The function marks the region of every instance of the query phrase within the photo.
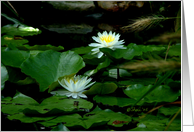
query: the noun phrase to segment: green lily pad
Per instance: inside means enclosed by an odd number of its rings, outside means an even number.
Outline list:
[[[56,118],[55,119],[44,122],[37,122],[39,123],[46,127],[53,126],[57,125],[57,124],[62,122],[65,123],[66,126],[68,127],[77,126],[75,127],[80,127],[80,126],[84,128],[85,128],[85,125],[83,121],[81,116],[79,114],[75,113],[76,114],[67,115],[63,115],[59,116]]]
[[[88,90],[84,92],[83,93],[87,95],[102,94],[107,94],[112,93],[117,89],[117,85],[115,83],[111,82],[107,82],[105,83],[96,83]]]
[[[1,37],[1,44],[2,46],[6,45],[9,46],[11,44],[15,46],[16,47],[20,46],[29,42],[28,40],[24,39],[14,39],[14,37],[10,35],[5,35]]]
[[[26,115],[22,113],[17,113],[19,114],[15,114],[7,117],[9,118],[7,119],[11,120],[16,119],[14,120],[19,120],[24,123],[31,123],[39,121],[44,121],[49,120],[55,117],[56,116],[44,117],[38,117],[32,116],[34,117],[26,116]]]
[[[137,127],[129,130],[127,131],[164,131],[168,124],[169,118],[164,116],[162,117],[155,116],[151,114],[146,115],[145,117],[138,121]],[[168,131],[181,131],[181,118],[178,118],[174,120],[168,129]]]
[[[66,126],[61,123],[60,124],[51,130],[52,131],[70,131]]]
[[[134,56],[139,56],[143,54],[143,52],[154,51],[158,51],[166,49],[164,48],[166,47],[162,47],[151,45],[146,46],[144,45],[137,45],[133,43],[130,43],[127,47],[127,49],[120,49],[112,50],[108,48],[101,48],[100,51],[101,51],[107,55],[107,56],[111,57],[111,56],[117,59],[123,58],[129,60],[133,59]]]
[[[70,49],[73,51],[78,54],[85,54],[91,52],[91,50],[94,48],[92,47],[88,46],[86,47],[82,47]]]
[[[126,70],[124,69],[119,69],[119,76],[121,77],[125,77],[126,78],[131,76],[133,75]],[[113,78],[117,79],[117,69],[110,69],[108,72],[109,76]]]
[[[3,113],[6,113],[11,115],[23,112],[24,114],[33,116],[50,115],[55,115],[59,113],[63,113],[67,114],[68,113],[72,113],[80,111],[83,111],[83,109],[87,109],[88,110],[92,108],[93,106],[94,105],[90,102],[83,99],[67,99],[67,97],[65,96],[54,96],[47,98],[40,104],[33,99],[23,94],[19,93],[13,97],[13,99],[9,97],[5,98],[2,99],[1,103],[2,109],[1,109]],[[79,102],[77,107],[74,104],[75,101]]]
[[[8,72],[5,66],[1,63],[1,90],[5,89],[4,88],[5,83],[9,78]]]
[[[30,57],[30,53],[28,51],[14,50],[1,50],[1,60],[4,65],[9,66],[20,68],[22,63],[27,59]]]
[[[158,109],[158,113],[161,113],[165,115],[165,116],[169,116],[174,114],[181,108],[177,106],[172,106],[170,107],[162,107]]]
[[[114,112],[109,109],[101,110],[101,109],[97,107],[94,111],[91,112],[86,114],[87,115],[84,115],[85,120],[84,120],[87,125],[90,126],[91,126],[94,121],[97,122],[107,121],[108,123],[106,124],[116,127],[121,127],[125,124],[129,124],[127,123],[131,122],[132,118],[131,117],[121,113],[122,112]]]
[[[3,113],[10,114],[15,114],[20,113],[24,110],[22,109],[28,108],[32,106],[35,106],[40,104],[33,99],[23,94],[19,93],[17,93],[13,98],[13,99],[10,97],[3,98],[1,102],[1,108],[2,106],[1,110]]]
[[[97,102],[100,102],[105,105],[116,106],[122,107],[129,106],[133,105],[133,104],[137,101],[133,99],[120,97],[108,96],[105,95],[105,96],[96,95],[93,99],[94,100]],[[136,104],[139,105],[143,105],[140,103]]]
[[[46,90],[52,83],[57,81],[59,79],[58,78],[75,73],[76,73],[82,68],[85,66],[85,63],[84,63],[82,58],[77,54],[71,51],[64,52],[60,53],[55,51],[50,50],[46,50],[48,51],[41,52],[34,56],[32,56],[25,61],[22,65],[21,67],[22,71],[23,72],[28,75],[35,79],[40,85],[40,91],[42,92]]]
[[[157,102],[172,102],[176,100],[181,95],[180,91],[173,91],[169,86],[163,85],[161,85],[159,86],[149,93],[146,97],[142,99],[142,101],[150,103]],[[145,86],[140,84],[134,84],[136,85],[132,85],[123,90],[125,94],[131,98],[135,99],[136,100],[138,99],[146,93],[152,86],[152,85]]]
[[[171,46],[168,52],[168,56],[181,56],[181,44],[180,43],[172,46]],[[166,54],[166,53],[165,52],[165,54]]]
[[[125,81],[119,81],[118,83],[122,85],[129,85],[140,84],[145,85],[154,84],[154,83],[156,80],[156,78],[132,78],[130,79],[129,79]]]
[[[12,35],[12,36],[16,35],[24,37],[22,36],[30,36],[37,35],[41,33],[41,30],[40,30],[36,28],[25,26],[24,25],[20,26],[17,28],[16,25],[7,25],[1,28],[1,32],[2,34],[5,33],[8,35]]]
[[[21,80],[17,81],[17,84],[22,85],[24,85],[36,83],[36,82],[33,78],[29,77],[27,77],[23,80]]]
[[[37,50],[41,51],[50,50],[59,51],[64,50],[64,47],[60,46],[56,47],[57,46],[53,46],[49,44],[47,45],[35,45],[31,46],[27,45],[23,45],[18,47],[17,48],[21,50]]]

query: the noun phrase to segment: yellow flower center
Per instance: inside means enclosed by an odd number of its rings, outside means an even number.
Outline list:
[[[114,41],[115,37],[114,37],[111,35],[105,35],[107,36],[102,36],[99,38],[103,41],[107,42],[108,43]]]
[[[75,85],[78,81],[78,79],[76,79],[73,77],[69,78],[68,76],[66,79],[70,84],[70,80],[72,80],[74,83]]]

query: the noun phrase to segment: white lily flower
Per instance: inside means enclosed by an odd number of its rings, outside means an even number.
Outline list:
[[[74,75],[76,76],[70,78],[68,77],[64,77],[60,82],[58,79],[59,84],[68,91],[52,91],[51,94],[56,94],[56,93],[60,95],[67,95],[65,96],[69,97],[73,96],[71,97],[76,98],[82,97],[83,98],[87,98],[87,96],[86,95],[81,92],[83,92],[86,90],[83,90],[89,87],[95,83],[96,82],[93,82],[89,84],[89,83],[92,79],[90,78],[78,76]]]
[[[103,48],[109,48],[113,50],[118,49],[126,49],[126,47],[122,47],[125,45],[121,45],[124,43],[124,40],[120,40],[119,42],[119,39],[120,35],[118,34],[112,33],[112,31],[109,32],[109,34],[105,31],[101,34],[102,33],[98,32],[98,37],[93,36],[92,39],[99,43],[92,43],[88,45],[92,47],[97,47],[91,50],[94,52],[91,54],[97,54],[98,58],[101,58],[103,56],[103,52],[102,52],[98,49]]]

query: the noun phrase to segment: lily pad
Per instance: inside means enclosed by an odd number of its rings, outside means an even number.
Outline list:
[[[172,102],[178,99],[178,98],[181,94],[180,91],[174,91],[168,86],[164,85],[160,85],[151,92],[144,98],[143,97],[142,101],[150,103],[157,102]],[[138,99],[146,93],[153,85],[143,86],[145,85],[138,84],[134,84],[136,85],[132,85],[123,90],[125,94],[131,98],[132,98],[136,100]]]
[[[129,60],[133,59],[134,56],[139,56],[143,54],[143,52],[154,51],[160,51],[165,49],[165,47],[161,47],[152,45],[144,46],[146,45],[137,45],[133,43],[130,43],[127,47],[127,49],[120,49],[112,50],[108,48],[101,48],[100,51],[101,51],[106,54],[106,55],[111,57],[111,56],[117,59],[123,58]]]
[[[1,45],[4,46],[4,45],[9,46],[11,44],[15,46],[16,47],[20,46],[29,42],[28,40],[22,38],[18,39],[15,39],[13,36],[9,35],[5,35],[1,37]]]
[[[107,94],[112,93],[117,89],[117,85],[115,83],[111,82],[107,82],[105,83],[96,83],[88,90],[84,92],[83,93],[87,95],[102,94],[100,95],[104,94]]]
[[[90,102],[83,99],[67,99],[67,97],[65,96],[53,96],[46,99],[40,104],[33,99],[23,94],[19,93],[17,93],[13,98],[13,99],[9,97],[3,98],[1,102],[2,109],[1,109],[3,113],[6,113],[11,115],[14,114],[22,113],[29,116],[31,115],[32,116],[55,115],[61,113],[72,113],[80,111],[84,111],[81,109],[86,109],[88,110],[92,108],[93,106],[94,105]],[[74,105],[74,102],[77,101],[79,105],[77,106]]]
[[[1,90],[5,89],[4,88],[5,83],[9,78],[8,72],[5,66],[1,63]]]
[[[37,35],[41,33],[41,30],[40,30],[36,28],[25,26],[23,25],[18,28],[16,25],[7,25],[1,28],[1,32],[2,34],[5,33],[8,35],[12,35],[12,36],[16,35],[24,37],[22,36],[30,36]]]
[[[74,48],[71,50],[78,54],[85,54],[91,52],[91,51],[93,48],[94,47],[86,46],[88,47],[84,47]]]
[[[14,120],[19,120],[24,123],[31,123],[39,121],[44,121],[49,120],[55,117],[56,116],[44,117],[37,117],[33,116],[35,117],[26,116],[25,114],[21,113],[17,114],[15,114],[7,117],[9,118],[7,119],[11,120],[16,119]]]
[[[120,97],[108,96],[105,95],[105,96],[96,95],[93,99],[94,100],[97,102],[100,102],[105,105],[116,106],[122,107],[129,106],[133,105],[133,104],[137,101],[133,99]],[[143,105],[140,103],[136,104],[139,105]]]
[[[30,57],[30,52],[26,51],[18,50],[1,50],[1,60],[4,65],[9,66],[20,68],[22,63],[27,59]]]
[[[49,50],[59,51],[64,50],[64,47],[60,46],[56,47],[57,46],[53,46],[49,44],[47,45],[33,45],[35,46],[24,45],[17,47],[18,49],[23,50],[38,50],[42,51]]]
[[[131,117],[121,113],[122,112],[114,112],[109,109],[101,110],[101,109],[97,107],[94,111],[91,112],[86,114],[85,116],[84,114],[84,118],[86,118],[86,120],[84,120],[87,125],[91,126],[92,122],[100,122],[105,121],[109,122],[106,124],[116,127],[121,127],[125,124],[129,124],[127,123],[131,122],[132,118]],[[119,124],[118,122],[119,120]]]
[[[46,90],[52,83],[57,81],[59,79],[58,78],[75,73],[76,73],[82,68],[85,66],[85,63],[84,63],[82,58],[77,54],[71,51],[64,52],[60,53],[55,51],[50,50],[46,50],[48,51],[41,52],[34,56],[32,56],[25,61],[22,65],[21,67],[22,71],[23,72],[28,75],[35,79],[40,85],[40,91],[42,92]]]
[[[119,81],[118,83],[122,85],[129,85],[140,84],[145,85],[154,84],[154,83],[156,80],[156,78],[132,78],[130,79],[129,79],[125,81]]]
[[[177,106],[172,106],[170,107],[162,107],[158,109],[158,113],[161,113],[165,115],[165,116],[169,116],[174,114],[181,108]]]
[[[181,56],[181,44],[180,43],[172,46],[171,46],[168,52],[168,56]],[[166,54],[166,53],[165,52],[165,54]]]

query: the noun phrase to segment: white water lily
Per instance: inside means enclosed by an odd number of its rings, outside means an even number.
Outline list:
[[[87,98],[87,96],[81,92],[84,92],[86,88],[87,88],[94,84],[96,82],[93,82],[89,84],[89,83],[92,79],[90,78],[78,76],[74,75],[76,76],[69,78],[71,77],[64,77],[60,82],[58,79],[59,84],[64,88],[66,89],[64,92],[64,90],[62,91],[63,90],[59,91],[52,91],[51,94],[56,94],[56,93],[60,95],[67,95],[65,96],[70,97],[72,96],[73,98],[77,98],[81,97],[83,98]],[[68,90],[69,91],[65,91],[67,90]]]
[[[103,48],[109,48],[113,50],[118,49],[126,49],[126,47],[122,47],[125,45],[121,45],[124,43],[124,40],[120,40],[119,42],[120,35],[115,33],[115,31],[113,34],[111,30],[109,33],[109,34],[105,31],[101,34],[102,33],[98,32],[98,37],[93,36],[92,39],[99,43],[92,43],[88,45],[92,47],[97,47],[91,50],[94,52],[91,54],[97,54],[98,58],[101,58],[103,56],[103,52],[102,52],[98,49]]]

